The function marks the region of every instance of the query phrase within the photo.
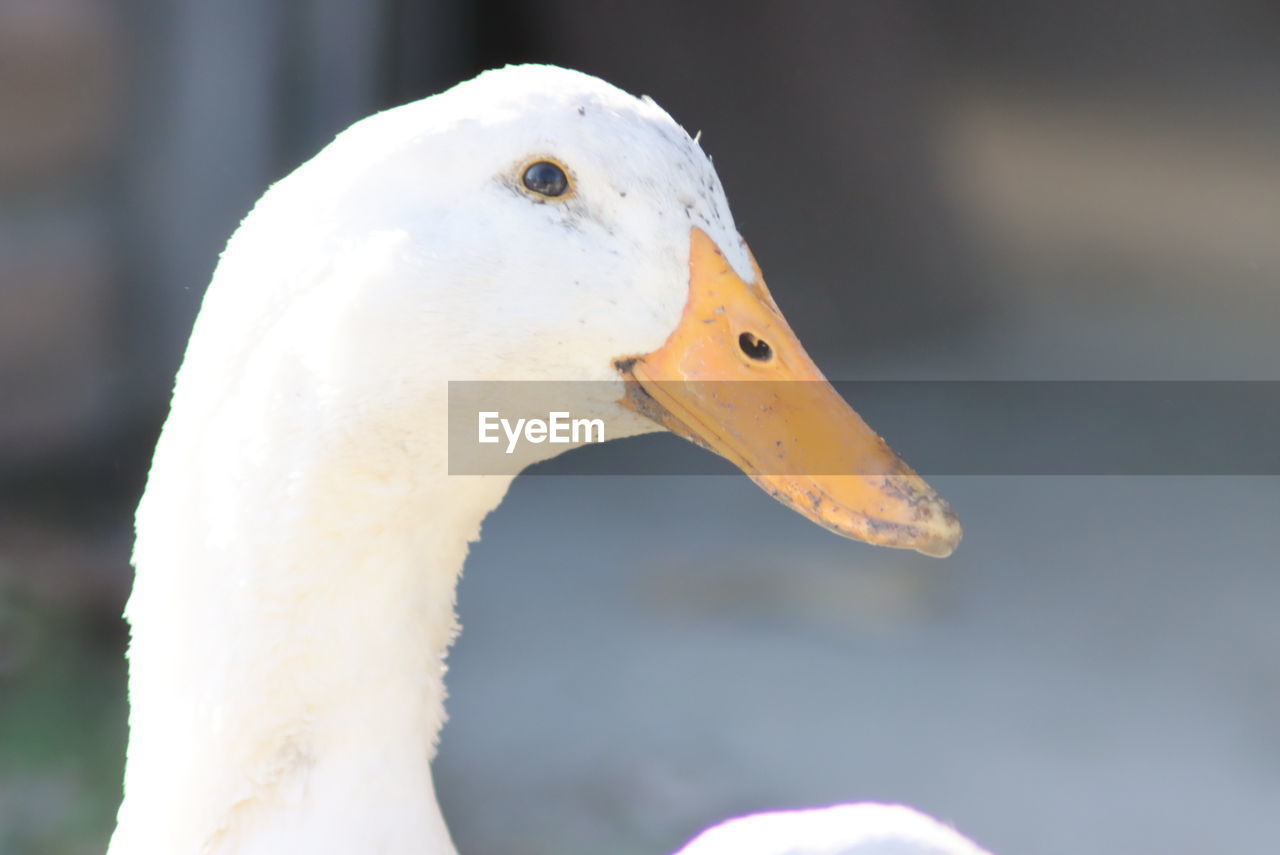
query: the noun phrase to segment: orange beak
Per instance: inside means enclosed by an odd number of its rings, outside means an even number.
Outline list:
[[[758,266],[753,284],[742,281],[712,239],[696,226],[691,234],[689,299],[678,327],[658,351],[618,361],[627,384],[624,404],[684,437],[729,459],[772,496],[815,522],[842,535],[873,544],[913,549],[938,558],[951,554],[963,535],[954,511],[842,399],[811,360],[772,300]]]

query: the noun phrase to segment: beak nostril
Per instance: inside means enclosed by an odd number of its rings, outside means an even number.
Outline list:
[[[749,332],[745,332],[739,335],[739,345],[744,354],[750,358],[757,361],[766,362],[772,359],[773,353],[772,349],[768,343]]]

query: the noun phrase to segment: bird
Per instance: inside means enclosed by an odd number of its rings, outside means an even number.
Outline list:
[[[459,475],[450,455],[483,451],[473,430],[452,430],[451,388],[472,383],[524,389],[539,381],[572,381],[582,411],[607,416],[610,438],[668,429],[728,458],[774,497],[826,528],[852,538],[944,557],[962,536],[954,511],[834,392],[787,325],[736,227],[714,168],[698,143],[659,106],[581,72],[526,64],[491,70],[442,93],[361,119],[264,193],[231,236],[203,296],[135,519],[134,584],[127,605],[130,714],[123,797],[108,855],[276,855],[281,852],[452,855],[456,851],[437,803],[430,765],[444,718],[446,653],[458,630],[454,590],[469,546],[521,467],[576,446],[529,440],[505,470]]]
[[[909,807],[889,804],[861,803],[808,809],[757,814],[730,820],[701,833],[675,855],[990,855],[953,829]]]

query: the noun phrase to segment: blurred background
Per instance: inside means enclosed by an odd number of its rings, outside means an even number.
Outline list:
[[[1280,6],[1267,0],[763,2],[544,0],[292,0],[0,0],[0,853],[74,855],[104,850],[118,802],[125,733],[123,605],[130,583],[131,518],[183,344],[221,246],[259,194],[357,118],[512,61],[543,61],[577,67],[662,103],[713,155],[738,220],[792,324],[829,376],[846,379],[1280,379]],[[965,519],[967,540],[946,563],[840,541],[774,504],[743,477],[555,477],[520,478],[470,557],[459,597],[464,632],[450,661],[451,717],[436,766],[441,800],[462,852],[520,855],[670,852],[696,831],[734,813],[865,799],[907,802],[949,821],[999,853],[1271,853],[1280,834],[1280,479],[1259,477],[957,477],[932,479]],[[623,442],[619,454],[664,455],[673,437]]]

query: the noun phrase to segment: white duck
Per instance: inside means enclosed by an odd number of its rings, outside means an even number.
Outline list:
[[[447,380],[592,380],[589,406],[611,415],[610,437],[668,427],[729,457],[776,497],[841,534],[941,555],[951,552],[961,533],[952,513],[823,382],[713,386],[716,379],[822,380],[776,309],[737,232],[716,174],[698,145],[661,108],[580,73],[528,65],[489,73],[440,95],[360,121],[262,197],[223,253],[193,333],[137,517],[136,582],[129,604],[131,717],[124,800],[109,855],[278,855],[282,853],[454,853],[428,770],[444,715],[444,658],[455,631],[454,590],[469,544],[514,477],[448,475]],[[567,447],[542,444],[533,457],[548,457]]]
[[[955,830],[905,806],[862,803],[824,808],[759,814],[728,821],[701,834],[675,855],[989,855]]]

